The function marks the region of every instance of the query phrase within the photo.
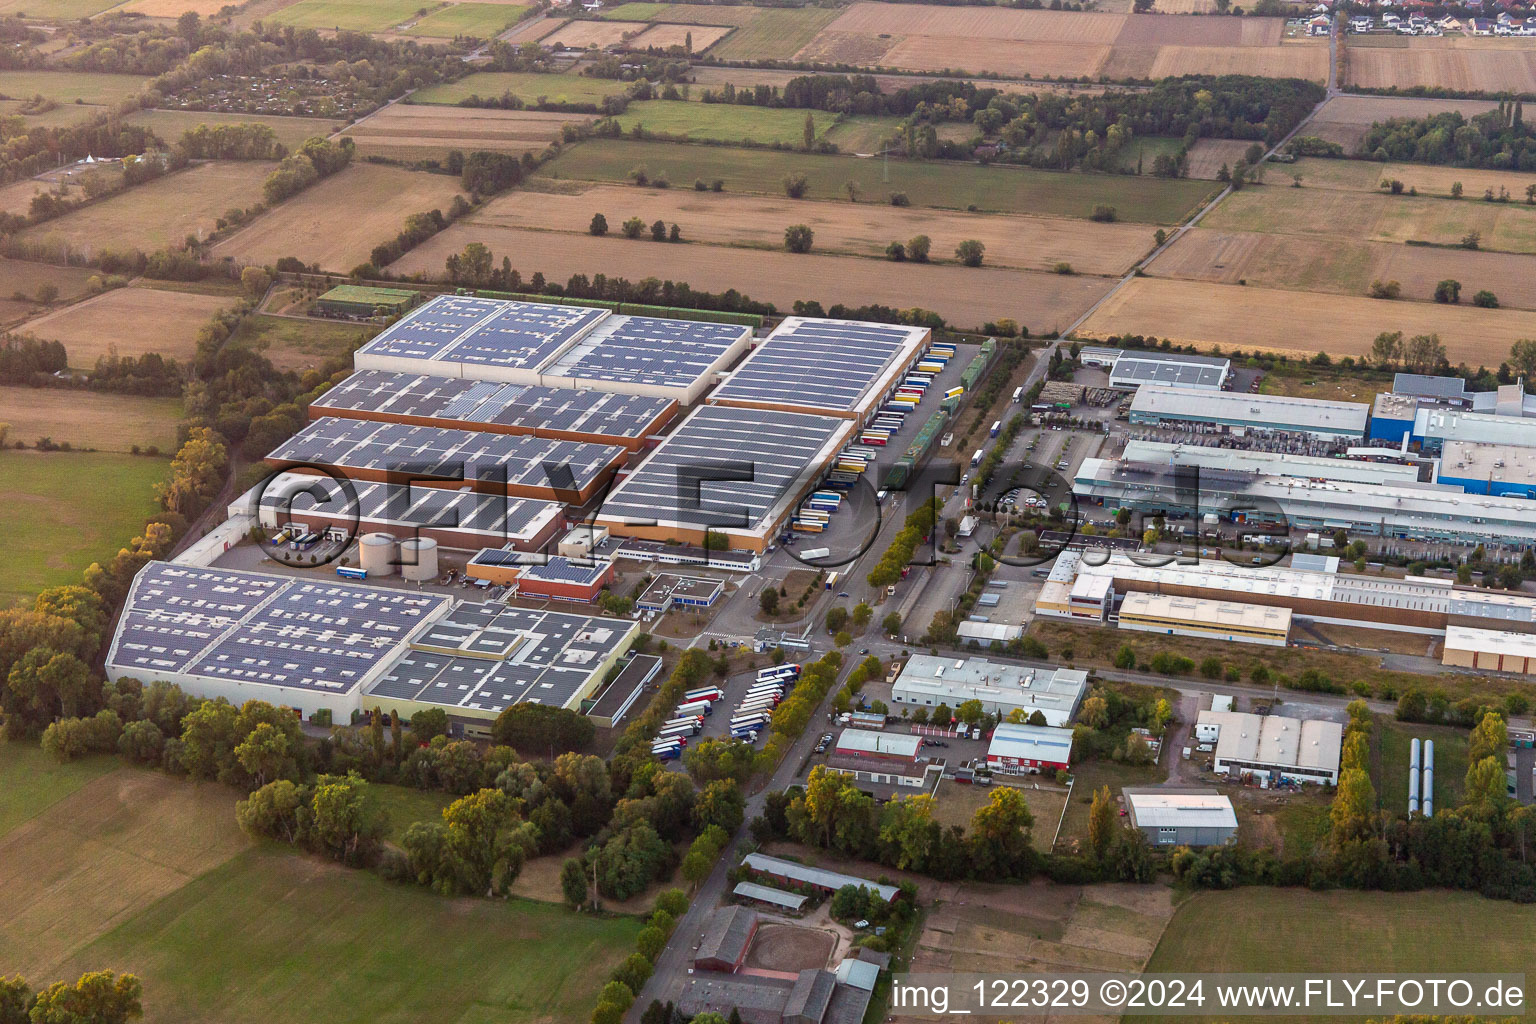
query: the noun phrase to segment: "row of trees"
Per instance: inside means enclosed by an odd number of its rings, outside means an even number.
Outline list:
[[[338,144],[317,136],[306,140],[294,154],[284,157],[263,184],[263,195],[268,205],[274,205],[306,189],[318,181],[343,169],[351,162],[355,148],[353,140],[344,136]]]
[[[0,1024],[126,1024],[143,1016],[142,983],[135,975],[105,970],[85,973],[74,984],[58,981],[35,993],[21,976],[0,977]]]
[[[1459,112],[1451,111],[1422,118],[1395,118],[1373,124],[1361,140],[1359,151],[1381,161],[1390,160],[1469,167],[1529,171],[1536,170],[1536,134],[1523,120],[1523,103],[1516,101],[1501,101],[1496,110],[1468,118]]]

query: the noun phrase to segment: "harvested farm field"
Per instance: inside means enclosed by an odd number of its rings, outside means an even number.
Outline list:
[[[1164,225],[1182,222],[1215,189],[1210,182],[1103,174],[1065,173],[995,165],[898,161],[890,164],[885,182],[881,161],[760,149],[748,150],[624,140],[594,140],[570,147],[538,172],[542,178],[624,182],[633,168],[643,166],[652,178],[664,174],[675,187],[688,187],[694,180],[723,180],[725,191],[783,195],[782,180],[788,173],[805,173],[809,184],[808,199],[845,198],[845,182],[855,181],[863,197],[874,200],[900,191],[915,206],[961,209],[974,205],[979,211],[1087,218],[1098,203],[1114,207],[1120,220]]]
[[[515,3],[479,2],[456,2],[447,7],[431,11],[427,16],[413,22],[402,31],[408,35],[451,39],[462,36],[485,40],[493,38],[516,22],[528,9]]]
[[[402,156],[407,159],[422,159],[457,148],[466,151],[481,149],[518,153],[541,149],[559,136],[561,124],[589,122],[590,116],[574,114],[418,105],[394,104],[346,131],[346,135],[354,139],[359,155]]]
[[[177,291],[164,291],[146,287],[119,288],[22,324],[17,330],[48,340],[56,340],[64,343],[71,368],[88,369],[94,366],[97,358],[113,350],[124,356],[153,352],[183,361],[194,353],[198,331],[215,312],[231,303],[228,297]]]
[[[664,23],[656,23],[633,41],[633,45],[639,48],[650,48],[665,49],[676,46],[681,47],[691,44],[691,53],[701,53],[729,34],[733,30],[727,26],[692,25]]]
[[[227,4],[227,0],[130,0],[132,1],[116,9],[116,13],[126,13],[142,15],[146,17],[175,18],[184,12],[191,11],[205,18],[215,15]]]
[[[60,240],[91,255],[111,249],[138,249],[146,252],[180,243],[188,236],[204,237],[215,229],[217,219],[231,208],[254,205],[262,200],[261,185],[276,164],[260,161],[213,161],[199,164],[114,195],[23,232],[24,240]]]
[[[1201,222],[1203,228],[1302,235],[1342,236],[1353,239],[1404,243],[1423,242],[1441,246],[1457,246],[1470,232],[1479,232],[1482,249],[1536,254],[1536,208],[1518,202],[1500,203],[1380,194],[1364,195],[1343,190],[1265,187],[1248,189],[1228,197]]]
[[[168,456],[176,449],[176,428],[182,417],[182,404],[179,398],[155,398],[97,392],[86,396],[71,390],[12,386],[0,388],[0,405],[12,438],[32,442],[41,437],[50,437],[56,442],[67,442],[76,449],[91,448],[111,452],[128,452],[135,446],[145,450],[152,445]]]
[[[437,209],[446,210],[459,190],[459,180],[452,176],[411,171],[385,165],[356,163],[274,208],[213,248],[214,257],[230,257],[240,264],[271,265],[283,256],[296,256],[306,263],[344,272],[367,261],[373,247],[395,236],[409,214]]]
[[[96,273],[93,269],[26,262],[0,257],[0,312],[0,324],[29,312],[35,307],[31,301],[19,301],[14,298],[17,292],[31,299],[42,285],[51,285],[57,289],[57,300],[68,301],[78,297],[86,292],[88,280]]]
[[[595,186],[576,194],[549,194],[518,190],[496,199],[464,223],[471,227],[529,228],[574,233],[585,232],[594,212],[603,212],[614,234],[624,219],[637,215],[648,224],[658,219],[680,225],[684,240],[779,250],[786,226],[803,222],[814,230],[816,251],[882,257],[888,244],[922,234],[930,236],[934,259],[950,260],[956,243],[973,237],[986,245],[986,265],[1046,271],[1065,261],[1081,274],[1121,274],[1153,247],[1153,229],[1144,225],[891,207],[888,203],[811,202],[759,195],[701,193],[677,188],[658,190],[611,185]]]
[[[1213,180],[1217,179],[1221,167],[1225,165],[1230,169],[1231,165],[1242,159],[1251,142],[1246,140],[1200,139],[1188,152],[1189,165],[1188,176],[1194,178]]]
[[[538,40],[545,46],[562,46],[573,49],[584,50],[590,47],[604,48],[623,44],[647,30],[649,26],[645,23],[596,20],[573,20],[549,35]]]
[[[1536,47],[1524,46],[1519,49],[1442,45],[1456,40],[1445,38],[1410,39],[1409,43],[1442,44],[1434,47],[1411,46],[1404,48],[1348,47],[1347,76],[1350,85],[1363,88],[1404,89],[1420,86],[1467,92],[1536,93]]]
[[[1381,182],[1396,179],[1403,182],[1406,190],[1416,190],[1419,195],[1449,198],[1455,183],[1461,182],[1466,202],[1484,199],[1485,190],[1492,190],[1496,196],[1501,187],[1509,192],[1511,203],[1523,203],[1525,187],[1536,182],[1536,174],[1488,169],[1476,169],[1421,164],[1379,163],[1373,161],[1305,158],[1283,168],[1283,175],[1302,174],[1305,187],[1334,188],[1370,192],[1384,192]]]
[[[725,60],[753,61],[789,59],[840,13],[838,9],[813,7],[777,8],[661,3],[626,3],[605,13],[603,17],[680,24],[730,27],[735,28],[712,47],[709,55]],[[703,49],[695,32],[695,51]]]
[[[631,103],[616,119],[626,133],[639,126],[653,136],[678,140],[794,145],[802,140],[806,116],[812,117],[816,136],[821,136],[834,122],[835,116],[829,113],[720,103],[703,104],[679,100],[650,100]]]
[[[1468,290],[1462,301],[1469,301],[1471,290],[1485,288],[1495,292],[1503,306],[1536,310],[1536,280],[1530,273],[1530,257],[1519,254],[1424,247],[1332,237],[1324,241],[1308,236],[1230,232],[1199,228],[1187,233],[1150,266],[1154,275],[1230,284],[1244,281],[1253,286],[1360,295],[1366,294],[1372,280],[1399,281],[1404,299],[1431,300],[1437,283],[1447,277],[1461,281]]]
[[[1463,361],[1471,365],[1499,365],[1516,339],[1536,336],[1536,313],[1509,309],[1488,310],[1464,305],[1445,305],[1428,302],[1390,302],[1363,297],[1311,293],[1303,301],[1292,291],[1137,277],[1106,301],[1077,333],[1083,337],[1100,338],[1126,333],[1154,335],[1205,349],[1218,344],[1224,349],[1267,350],[1308,357],[1324,350],[1333,358],[1368,355],[1373,338],[1380,332],[1402,330],[1405,334],[1438,333],[1452,365]]]
[[[1495,109],[1496,101],[1348,95],[1329,98],[1304,130],[1304,134],[1318,137],[1340,144],[1348,155],[1354,155],[1364,135],[1373,123],[1396,118],[1421,118],[1455,111],[1470,117]]]
[[[1171,45],[1160,47],[1147,76],[1155,79],[1197,74],[1208,75],[1255,75],[1267,77],[1295,77],[1321,82],[1326,80],[1328,72],[1328,48],[1323,40],[1293,42],[1269,47],[1223,47]]]
[[[1096,277],[1041,274],[997,268],[925,265],[813,253],[804,255],[708,245],[680,245],[506,228],[458,223],[414,249],[389,268],[393,273],[443,276],[446,258],[474,240],[488,245],[498,263],[505,255],[526,278],[537,271],[560,282],[572,275],[602,273],[636,280],[657,276],[664,264],[666,277],[709,291],[738,290],[787,310],[796,299],[818,300],[826,307],[839,302],[856,305],[878,303],[900,308],[919,306],[936,311],[949,322],[967,327],[1009,316],[1039,333],[1066,326],[1109,289],[1111,281]]]

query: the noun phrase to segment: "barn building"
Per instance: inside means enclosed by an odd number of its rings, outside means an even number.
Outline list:
[[[742,966],[760,923],[758,915],[750,909],[739,906],[729,906],[714,911],[709,920],[693,959],[694,969],[734,973]]]

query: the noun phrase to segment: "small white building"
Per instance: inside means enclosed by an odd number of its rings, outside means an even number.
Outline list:
[[[908,660],[892,687],[892,702],[903,706],[933,708],[943,703],[952,709],[969,700],[980,700],[985,712],[1005,717],[1014,710],[1021,710],[1027,716],[1038,710],[1051,726],[1064,726],[1070,723],[1087,689],[1087,673],[1081,670],[1063,669],[1039,669],[991,662],[984,658],[961,659],[915,655]]]
[[[1125,788],[1123,794],[1129,823],[1143,833],[1149,843],[1155,846],[1214,846],[1229,842],[1236,834],[1238,823],[1231,801],[1213,789],[1161,787],[1157,788]]]
[[[1226,774],[1265,786],[1280,780],[1298,783],[1336,784],[1338,780],[1343,730],[1339,723],[1320,720],[1303,720],[1277,715],[1262,716],[1243,712],[1201,711],[1194,732],[1201,743],[1215,743],[1214,769],[1219,774]]]

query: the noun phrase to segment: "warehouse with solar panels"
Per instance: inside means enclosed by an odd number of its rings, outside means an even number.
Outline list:
[[[928,346],[932,334],[928,328],[860,322],[789,317],[745,360],[709,398],[710,404],[767,410],[796,411],[863,421],[895,389]]]
[[[561,534],[566,524],[564,505],[543,499],[521,498],[434,486],[342,481],[332,477],[287,471],[273,478],[254,498],[254,507],[244,508],[263,528],[273,532],[298,523],[318,533],[331,529],[359,533],[384,533],[401,540],[417,537],[431,539],[446,548],[475,550],[488,546],[506,546],[519,551],[542,551]]]
[[[151,562],[135,576],[105,662],[109,677],[175,683],[192,696],[226,699],[237,705],[254,699],[293,709],[305,718],[324,711],[337,723],[348,723],[354,713],[377,706],[406,717],[431,706],[446,709],[458,732],[484,736],[499,712],[519,701],[578,710],[629,648],[640,628],[637,623],[587,614],[455,602],[450,596],[319,579]]]
[[[686,405],[695,403],[715,381],[717,374],[735,362],[751,346],[750,326],[620,315],[601,308],[445,295],[416,308],[361,348],[353,357],[356,369],[432,375],[519,384],[580,388],[671,399]]]
[[[707,532],[724,533],[731,547],[763,551],[772,535],[788,519],[803,494],[821,477],[855,428],[848,419],[762,409],[707,405],[695,409],[648,457],[609,492],[594,522],[616,536],[704,545]]]
[[[309,407],[310,420],[335,417],[623,446],[634,452],[643,447],[646,438],[661,433],[678,412],[676,400],[571,388],[512,384],[377,370],[359,370],[321,395]]]
[[[353,481],[403,483],[414,480],[456,483],[476,491],[584,505],[609,481],[628,455],[628,449],[614,445],[590,444],[533,437],[326,417],[313,421],[266,456],[266,462],[281,470],[301,466],[331,468]]]

